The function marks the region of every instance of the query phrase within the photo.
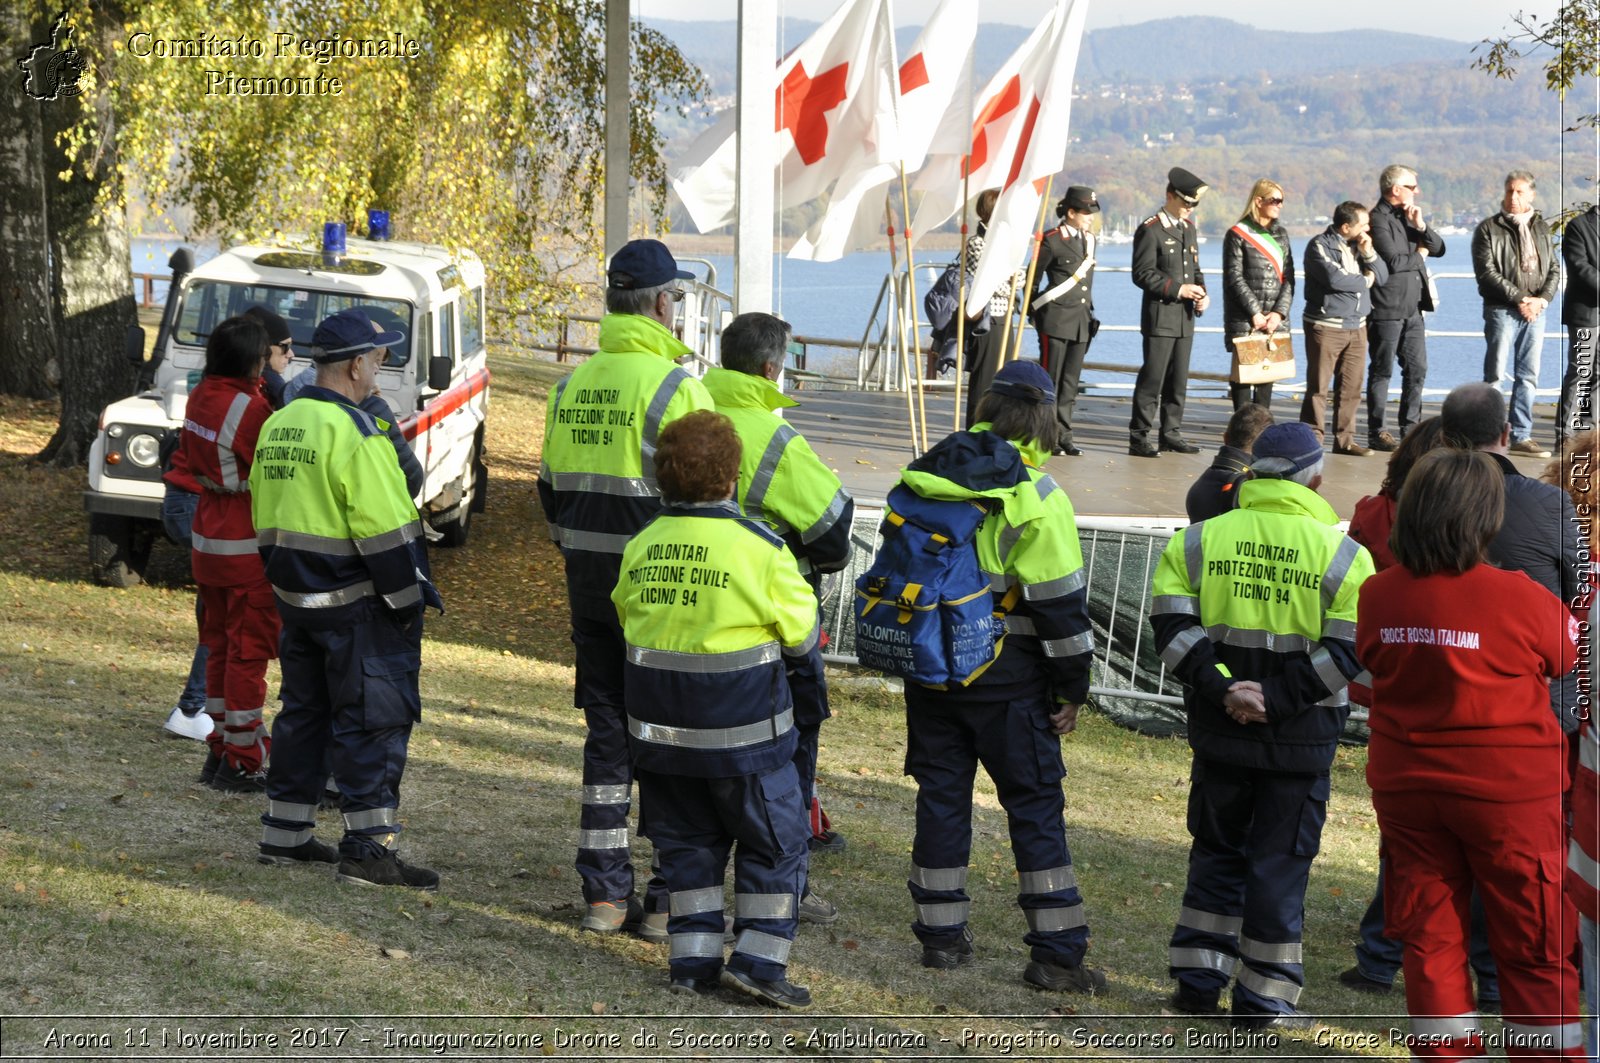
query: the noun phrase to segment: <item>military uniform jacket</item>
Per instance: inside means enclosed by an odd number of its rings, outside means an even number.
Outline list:
[[[719,412],[730,418],[741,441],[742,450],[736,499],[743,514],[764,521],[784,539],[807,574],[839,571],[849,564],[854,503],[836,475],[826,466],[802,436],[774,411],[798,405],[768,379],[717,367],[709,368],[703,381]]]
[[[660,508],[653,463],[658,433],[665,424],[696,410],[713,407],[704,386],[673,362],[691,351],[653,318],[628,314],[608,314],[601,322],[599,351],[550,392],[538,491],[552,539],[558,543],[565,559],[570,605],[575,614],[602,620],[611,617],[610,592],[616,583],[620,556],[626,543]]]
[[[808,656],[818,640],[816,599],[782,540],[761,522],[741,516],[731,502],[666,507],[633,538],[621,557],[621,575],[611,596],[626,642],[624,685],[631,755],[638,766],[658,773],[713,778],[763,774],[790,761],[797,742],[792,701],[782,658]]]
[[[1090,338],[1090,322],[1093,316],[1092,289],[1095,269],[1091,266],[1088,271],[1070,290],[1032,311],[1033,324],[1045,335],[1070,342],[1088,342]],[[1033,299],[1071,279],[1095,247],[1088,242],[1095,238],[1086,233],[1068,235],[1064,227],[1059,227],[1046,234],[1042,242],[1037,268],[1039,280]]]
[[[1329,768],[1348,712],[1346,686],[1361,670],[1355,651],[1358,592],[1375,568],[1367,551],[1339,530],[1337,514],[1325,500],[1304,486],[1285,480],[1261,479],[1242,484],[1238,509],[1188,527],[1170,539],[1153,577],[1151,622],[1162,661],[1184,683],[1190,747],[1206,758],[1256,769],[1289,772],[1323,772]],[[1226,713],[1222,701],[1233,681],[1256,680],[1263,686],[1268,723],[1237,724]]]
[[[1194,335],[1195,301],[1180,299],[1177,294],[1182,284],[1205,285],[1199,262],[1197,230],[1192,222],[1175,222],[1162,210],[1147,219],[1135,230],[1132,253],[1132,278],[1143,293],[1141,308],[1141,332],[1146,336],[1185,337]]]

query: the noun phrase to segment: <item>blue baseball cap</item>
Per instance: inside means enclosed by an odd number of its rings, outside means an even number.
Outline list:
[[[693,279],[694,273],[679,268],[674,257],[662,242],[652,239],[638,239],[627,242],[613,257],[607,271],[608,288],[623,290],[637,290],[657,287],[675,279]]]
[[[317,327],[312,336],[312,357],[318,364],[328,364],[353,358],[375,348],[395,346],[405,341],[405,334],[399,330],[375,331],[375,325],[364,310],[351,308],[339,312],[323,320]]]
[[[1323,448],[1313,429],[1302,421],[1274,423],[1264,430],[1253,445],[1253,457],[1257,460],[1272,458],[1287,460],[1293,467],[1278,475],[1300,472],[1324,458]]]
[[[1048,405],[1055,402],[1054,384],[1046,371],[1035,361],[1016,360],[1007,363],[998,371],[986,391],[1040,405]]]

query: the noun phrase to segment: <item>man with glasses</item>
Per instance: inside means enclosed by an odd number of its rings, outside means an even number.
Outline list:
[[[1422,397],[1427,371],[1423,310],[1435,310],[1429,292],[1427,262],[1444,254],[1445,244],[1438,232],[1428,226],[1417,203],[1419,185],[1416,171],[1396,163],[1385,168],[1379,176],[1380,200],[1369,213],[1372,246],[1388,268],[1388,279],[1372,287],[1372,311],[1369,318],[1369,367],[1367,391],[1367,420],[1368,448],[1386,452],[1395,451],[1400,437],[1422,418]],[[1401,392],[1396,435],[1384,430],[1385,414],[1390,384],[1397,357],[1401,373]]]
[[[618,615],[609,595],[617,584],[623,547],[661,508],[654,467],[657,438],[662,427],[695,410],[714,408],[705,386],[674,363],[692,351],[670,331],[678,304],[684,297],[682,281],[692,279],[660,241],[644,239],[627,242],[613,257],[607,270],[606,313],[600,324],[599,351],[551,391],[538,486],[542,509],[565,562],[576,665],[574,703],[586,717],[577,867],[588,908],[579,928],[604,935],[637,928],[645,912],[634,896],[634,873],[629,854],[628,816],[633,778],[628,746],[629,721],[623,702],[624,641]],[[662,910],[667,898],[664,882],[651,880],[651,911]]]

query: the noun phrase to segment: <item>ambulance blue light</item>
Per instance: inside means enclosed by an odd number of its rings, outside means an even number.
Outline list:
[[[342,222],[329,222],[324,224],[323,245],[322,251],[324,265],[331,268],[341,264],[347,251],[346,225]]]
[[[387,210],[369,209],[368,213],[369,239],[376,241],[391,239],[390,224],[390,215]]]

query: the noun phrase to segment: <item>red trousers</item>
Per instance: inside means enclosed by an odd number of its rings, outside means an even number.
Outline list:
[[[1565,844],[1560,798],[1555,795],[1535,801],[1488,801],[1435,792],[1373,793],[1386,863],[1386,931],[1404,943],[1403,963],[1415,1058],[1460,1059],[1485,1055],[1485,1045],[1467,1031],[1477,1025],[1468,956],[1469,898],[1475,881],[1487,912],[1489,944],[1498,966],[1503,1001],[1505,1052],[1510,1059],[1586,1059],[1579,1016],[1579,975],[1569,962],[1577,932],[1577,914],[1563,891]]]
[[[263,579],[259,584],[220,587],[202,583],[198,587],[203,606],[200,636],[209,653],[206,670],[207,712],[216,725],[208,739],[211,749],[235,769],[251,772],[260,771],[269,752],[270,739],[263,723],[268,661],[277,657],[280,621],[270,584]]]

